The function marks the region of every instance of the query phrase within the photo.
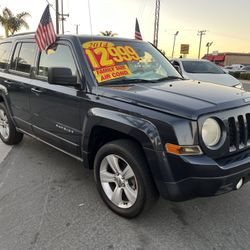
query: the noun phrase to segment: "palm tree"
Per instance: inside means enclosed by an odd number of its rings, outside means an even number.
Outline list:
[[[100,34],[103,36],[108,36],[113,37],[119,35],[116,33],[111,32],[113,31],[106,31],[102,32],[101,30]]]
[[[6,7],[6,8],[3,9],[2,14],[1,16],[0,14],[0,24],[4,27],[5,31],[5,36],[8,37],[10,32],[11,36],[12,35],[23,27],[24,27],[27,29],[29,28],[28,24],[25,20],[26,17],[31,15],[27,12],[23,12],[19,13],[16,15],[13,14],[11,10]]]

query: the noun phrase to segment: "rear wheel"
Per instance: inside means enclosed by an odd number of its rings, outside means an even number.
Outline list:
[[[11,145],[18,144],[22,139],[24,135],[16,130],[15,126],[10,118],[10,117],[4,104],[2,103],[0,103],[0,137],[2,141],[6,144]]]
[[[95,166],[95,179],[97,183],[97,187],[104,201],[113,211],[122,216],[129,218],[135,217],[145,210],[152,206],[158,197],[158,195],[147,167],[147,164],[141,151],[137,144],[128,140],[117,140],[104,145],[97,153],[94,166]]]

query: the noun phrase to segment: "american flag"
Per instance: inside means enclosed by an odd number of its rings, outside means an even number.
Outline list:
[[[141,32],[140,31],[139,24],[137,18],[136,18],[135,33],[135,39],[140,40],[142,40]]]
[[[39,24],[35,34],[35,39],[40,51],[44,50],[54,43],[55,43],[56,39],[56,35],[52,21],[49,9],[49,5],[48,4],[42,16]]]

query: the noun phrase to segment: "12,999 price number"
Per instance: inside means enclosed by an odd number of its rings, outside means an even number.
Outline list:
[[[141,59],[140,58],[134,49],[130,46],[114,46],[110,47],[100,47],[93,49],[85,49],[85,52],[93,68],[99,68],[113,66],[117,64],[117,63],[133,61],[138,61]]]

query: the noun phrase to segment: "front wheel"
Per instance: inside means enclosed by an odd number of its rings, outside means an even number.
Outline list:
[[[10,117],[4,104],[2,103],[0,103],[0,137],[3,142],[8,145],[12,145],[17,144],[22,140],[23,136],[23,134],[17,131]]]
[[[95,172],[95,178],[98,190],[105,203],[116,213],[124,217],[131,218],[139,215],[142,211],[147,209],[152,206],[157,199],[158,195],[148,169],[147,164],[141,151],[137,144],[129,140],[117,140],[104,145],[97,153],[94,164]]]

